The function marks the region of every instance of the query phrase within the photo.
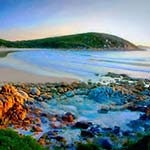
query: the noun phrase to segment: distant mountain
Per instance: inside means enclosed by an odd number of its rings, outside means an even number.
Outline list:
[[[144,49],[149,49],[150,51],[150,46],[148,46],[138,45],[139,48]]]
[[[120,49],[138,49],[138,47],[128,41],[125,40],[119,37],[112,35],[101,33],[94,33],[90,32],[92,33],[86,33],[70,35],[64,36],[54,37],[39,39],[23,41],[8,41],[0,39],[0,47],[6,47],[25,48],[55,48],[72,49],[113,49],[113,48]]]

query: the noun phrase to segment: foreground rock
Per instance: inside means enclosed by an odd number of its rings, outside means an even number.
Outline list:
[[[64,83],[44,83],[46,84],[39,83],[35,84],[31,83],[18,84],[14,84],[14,86],[8,85],[3,86],[0,91],[0,114],[1,124],[9,125],[17,129],[19,133],[31,135],[37,139],[39,143],[52,149],[58,148],[71,149],[75,150],[78,146],[78,144],[87,144],[87,148],[90,143],[96,144],[99,148],[108,149],[122,149],[128,147],[130,143],[136,142],[144,136],[149,133],[150,129],[150,81],[148,80],[132,79],[125,75],[121,75],[109,74],[114,78],[115,83],[102,84],[101,82],[95,83],[90,82],[86,83],[82,82],[73,82],[72,84]]]
[[[14,86],[8,85],[7,84],[3,86],[0,92],[0,120],[2,125],[14,124],[18,124],[18,122],[23,121],[26,117],[28,110],[26,106],[25,107],[25,103],[28,98],[28,94],[20,90],[17,90]]]

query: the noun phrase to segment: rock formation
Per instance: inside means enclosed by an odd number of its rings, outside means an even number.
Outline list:
[[[26,106],[25,107],[25,102],[28,98],[28,95],[24,92],[16,89],[14,86],[6,84],[6,85],[3,86],[0,92],[0,120],[2,125],[7,125],[11,123],[12,124],[16,124],[21,121],[25,119],[28,110]]]

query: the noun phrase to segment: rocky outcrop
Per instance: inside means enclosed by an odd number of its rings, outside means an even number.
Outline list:
[[[16,89],[14,86],[6,84],[6,85],[3,86],[0,92],[0,120],[2,125],[7,125],[11,123],[12,124],[16,124],[21,121],[23,121],[26,117],[27,112],[28,110],[26,106],[25,107],[25,102],[28,98],[28,95],[24,92]]]

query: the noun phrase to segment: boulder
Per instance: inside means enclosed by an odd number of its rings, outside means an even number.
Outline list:
[[[26,118],[26,115],[28,111],[28,109],[25,105],[26,100],[28,99],[28,95],[25,92],[17,90],[14,86],[6,84],[6,85],[3,86],[0,92],[0,116],[1,124],[5,124],[6,125],[10,123],[18,123]]]
[[[100,103],[110,103],[110,101],[112,101],[116,103],[117,104],[123,104],[125,100],[125,96],[123,95],[121,91],[114,91],[113,88],[109,87],[104,87],[105,86],[101,87],[98,87],[90,90],[89,94],[88,95],[89,98],[94,100]]]

